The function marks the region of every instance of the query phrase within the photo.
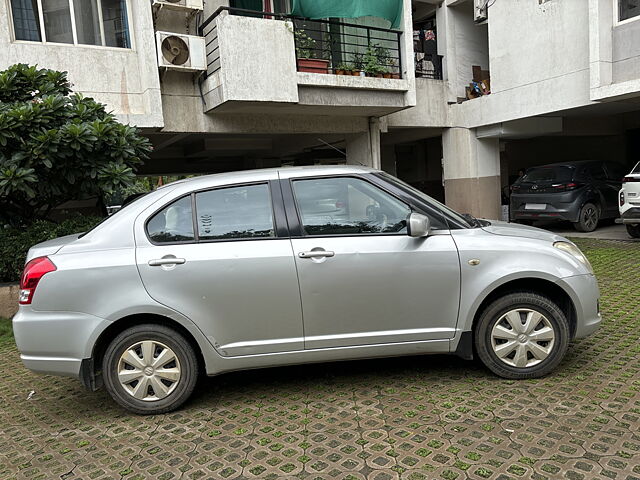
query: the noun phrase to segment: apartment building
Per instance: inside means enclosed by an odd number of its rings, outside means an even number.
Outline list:
[[[140,127],[155,145],[153,158],[144,165],[143,174],[204,173],[294,164],[343,163],[370,165],[392,173],[459,210],[491,218],[501,218],[501,197],[522,168],[554,161],[592,158],[616,160],[627,165],[638,160],[640,145],[640,0],[392,0],[344,2],[342,11],[322,9],[337,2],[303,0],[0,0],[0,68],[19,62],[68,71],[75,90],[107,104],[120,120]]]

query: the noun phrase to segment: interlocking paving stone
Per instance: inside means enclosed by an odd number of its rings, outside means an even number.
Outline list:
[[[203,380],[191,400],[180,411],[152,417],[133,416],[116,406],[104,391],[89,393],[71,379],[35,375],[23,368],[12,340],[0,340],[0,368],[4,377],[0,399],[0,479],[130,480],[155,479],[386,480],[541,479],[640,479],[640,246],[628,242],[579,240],[596,271],[601,286],[604,323],[594,337],[574,342],[561,366],[547,378],[513,382],[493,376],[478,363],[445,356],[428,356],[291,367],[230,374]]]

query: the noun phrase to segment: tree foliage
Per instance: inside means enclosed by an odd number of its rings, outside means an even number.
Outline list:
[[[150,142],[133,127],[119,123],[100,103],[77,94],[73,94],[66,73],[16,63],[5,71],[0,71],[0,223],[30,223],[34,218],[45,217],[51,209],[69,200],[101,196],[130,185],[135,178],[134,170],[151,152]]]

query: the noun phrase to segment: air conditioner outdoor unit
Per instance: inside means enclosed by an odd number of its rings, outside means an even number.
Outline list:
[[[474,23],[479,24],[488,21],[488,4],[490,0],[474,0]]]
[[[159,67],[172,70],[189,71],[193,72],[206,70],[206,63],[205,40],[203,37],[165,32],[160,31],[156,33],[157,55]]]
[[[204,0],[152,0],[153,7],[160,6],[165,8],[176,9],[180,9],[182,10],[186,9],[193,10],[203,10],[203,6]]]

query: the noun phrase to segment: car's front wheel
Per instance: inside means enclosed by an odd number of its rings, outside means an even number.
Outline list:
[[[194,350],[186,339],[176,331],[163,325],[151,324],[133,326],[119,334],[107,347],[103,360],[103,376],[106,389],[116,402],[132,412],[140,414],[156,414],[165,413],[176,409],[188,399],[196,385],[198,373],[198,363]]]
[[[626,224],[626,228],[629,235],[633,238],[640,238],[640,224]]]
[[[494,301],[482,312],[475,329],[475,344],[478,355],[484,364],[493,372],[502,377],[514,379],[533,378],[544,376],[554,369],[561,361],[567,350],[570,334],[568,320],[559,307],[547,297],[531,292],[516,292],[504,296]]]

